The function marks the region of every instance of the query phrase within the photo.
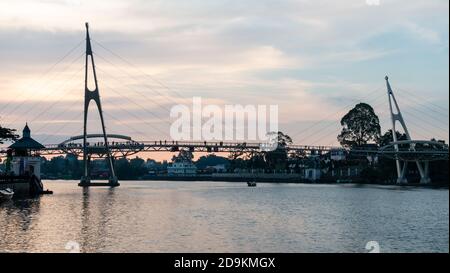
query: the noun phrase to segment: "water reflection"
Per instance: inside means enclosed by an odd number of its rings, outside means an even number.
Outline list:
[[[228,252],[365,252],[365,244],[369,241],[379,241],[382,252],[448,252],[449,235],[448,190],[416,189],[397,187],[362,187],[347,185],[304,185],[262,184],[255,188],[248,188],[245,184],[209,182],[123,182],[120,188],[78,188],[75,182],[46,182],[56,194],[35,199],[18,200],[0,205],[0,251],[29,252],[66,252],[66,242],[73,241],[79,243],[81,252],[203,252],[207,251]]]
[[[115,215],[114,210],[114,205],[116,201],[115,196],[115,188],[109,188],[103,189],[107,192],[103,192],[99,196],[97,201],[97,196],[91,196],[91,188],[82,188],[81,209],[81,226],[78,238],[81,249],[81,251],[86,252],[103,251],[106,247],[106,239],[110,237],[111,219]]]
[[[7,251],[10,248],[18,249],[24,251],[28,251],[28,246],[33,244],[32,238],[26,236],[32,225],[34,216],[39,213],[40,204],[39,199],[29,199],[25,200],[13,200],[3,204],[2,209],[4,213],[1,214],[0,222],[1,238],[0,242],[6,242],[7,247],[3,250]],[[17,241],[17,235],[22,239]]]

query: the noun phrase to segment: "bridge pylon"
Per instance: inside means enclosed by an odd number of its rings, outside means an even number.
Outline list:
[[[385,78],[386,81],[389,105],[391,116],[392,126],[393,142],[397,143],[398,141],[396,133],[396,122],[398,121],[402,127],[407,139],[407,140],[411,141],[411,137],[405,122],[394,94],[389,82],[389,78],[387,75]],[[408,161],[402,160],[397,156],[396,159],[397,177],[397,183],[402,184],[407,183],[406,173],[408,165]],[[427,184],[431,182],[429,175],[429,162],[427,161],[422,162],[418,160],[415,160],[418,169],[421,177],[420,183]],[[399,145],[394,143],[394,150],[399,153]],[[413,150],[415,149],[414,144],[410,144],[410,149]],[[395,106],[395,112],[393,111]]]
[[[84,121],[83,144],[83,163],[84,167],[83,172],[83,176],[80,181],[79,186],[85,187],[101,185],[108,185],[114,187],[119,185],[118,180],[115,173],[112,156],[109,146],[105,126],[101,104],[96,73],[94,60],[90,38],[89,31],[89,26],[86,22],[86,46],[85,69],[85,85],[84,108]],[[90,161],[90,153],[89,148],[87,145],[87,121],[89,105],[92,99],[94,101],[98,109],[102,128],[102,134],[104,141],[106,158],[108,163],[109,171],[109,180],[107,184],[103,183],[91,183],[89,163]],[[95,85],[95,89],[91,91],[88,87],[89,61],[92,68],[93,77]]]

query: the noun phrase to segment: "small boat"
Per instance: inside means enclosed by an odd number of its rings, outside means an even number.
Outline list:
[[[247,184],[249,187],[256,187],[257,185],[255,181],[248,181]]]
[[[8,188],[5,189],[1,190],[0,191],[0,202],[5,201],[11,200],[14,194],[14,191],[12,189]]]

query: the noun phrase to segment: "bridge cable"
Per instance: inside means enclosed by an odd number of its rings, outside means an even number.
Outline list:
[[[46,137],[46,138],[42,140],[42,143],[45,143],[49,138],[54,136],[58,134],[60,132],[70,124],[77,124],[75,123],[66,122],[64,125],[59,128],[58,129],[57,131],[53,132]],[[83,115],[83,112],[77,112],[76,115],[73,116],[72,120],[77,120],[78,118],[79,117]],[[83,126],[81,129],[81,130],[77,128],[77,131],[75,133],[83,130]],[[69,134],[70,137],[73,134]]]
[[[312,137],[317,137],[315,136],[319,135],[319,138],[318,138],[312,142],[313,145],[319,142],[331,134],[327,131],[325,131],[326,129],[331,127],[332,126],[340,126],[340,123],[336,124],[333,120],[333,123],[332,123],[318,131],[303,138],[303,141],[308,139]],[[370,102],[373,106],[374,109],[383,104],[385,103],[381,101],[379,103],[375,104],[375,102],[379,101],[385,95],[381,95],[373,101],[371,102]],[[323,132],[327,133],[324,136]],[[333,127],[333,131],[334,133],[334,129]],[[339,133],[339,128],[338,131]],[[336,136],[337,138],[337,133]]]
[[[35,93],[34,92],[35,96],[31,96],[24,100],[15,107],[12,112],[9,113],[9,115],[11,115],[13,114],[19,109],[26,103],[32,99],[40,95],[41,94]],[[73,65],[76,61],[80,59],[83,55],[80,55],[80,56],[73,60],[70,64],[70,65],[65,68],[60,74],[64,72]],[[48,95],[47,95],[46,98],[50,96]],[[75,71],[78,73],[79,73],[79,71]],[[73,75],[72,76],[70,79],[72,79]],[[29,111],[26,112],[29,113]],[[34,105],[33,108],[35,107]]]
[[[410,119],[406,120],[404,116],[405,122],[407,125],[407,127],[409,123],[410,124],[415,127],[420,129],[421,130],[416,130],[410,134],[414,135],[418,135],[425,139],[430,139],[434,137],[432,136],[426,136],[422,133],[420,132],[426,132],[430,133],[430,128],[427,128],[422,125],[418,123],[413,119]],[[407,115],[411,115],[410,113]],[[437,137],[439,136],[434,136]],[[414,139],[413,136],[412,138]]]
[[[311,144],[317,144],[315,143],[319,142],[328,136],[328,134],[324,134],[326,135],[322,135]],[[375,105],[374,104],[374,109],[384,104],[384,102],[380,102]],[[389,116],[384,118],[386,118],[388,120],[385,122],[389,124],[391,122],[390,117],[390,113],[388,114]],[[380,125],[382,124],[381,120],[385,119],[380,115],[379,114]]]
[[[162,109],[170,113],[170,110],[168,108],[161,105],[153,100],[149,98],[144,94],[140,92],[134,90],[129,87],[125,87],[129,90],[133,92],[134,92],[140,96],[141,96],[149,100],[154,104],[156,104],[158,106]],[[104,70],[97,67],[96,66],[97,70],[98,70],[103,73],[117,81],[118,81],[117,79],[108,73]]]
[[[166,135],[168,134],[164,132],[158,128],[153,126],[153,125],[139,117],[135,114],[134,113],[127,110],[120,106],[115,104],[110,101],[110,103],[114,104],[115,105],[124,111],[128,114],[134,117],[138,120],[141,121],[151,127],[151,128],[156,130],[164,135]],[[113,92],[126,99],[132,103],[136,105],[140,108],[147,112],[147,110],[143,107],[127,98],[127,97],[122,96],[121,94],[114,89],[104,84],[103,85],[105,86],[113,91]],[[157,119],[161,120],[159,117],[155,116]],[[152,115],[154,115],[153,112]],[[163,122],[165,122],[164,119]],[[150,111],[149,113],[151,113]]]
[[[106,88],[112,91],[120,97],[120,98],[124,98],[141,109],[142,110],[150,114],[158,120],[164,123],[168,122],[167,121],[162,119],[156,115],[152,112],[147,110],[146,108],[139,104],[133,101],[127,97],[122,95],[121,93],[117,91],[113,88],[103,83],[102,83]],[[146,121],[140,117],[136,116],[135,114],[130,112],[131,111],[126,110],[127,113],[130,114],[131,114],[140,121],[146,123]],[[121,109],[125,111],[125,109],[122,107],[112,102],[113,100],[109,101],[109,102],[117,106]],[[162,133],[164,132],[160,130],[153,126],[152,127],[151,125],[152,129],[157,129],[157,130]],[[165,133],[163,134],[168,134],[166,133]]]
[[[137,133],[139,135],[146,136],[146,134],[141,131],[135,129],[135,128],[128,124],[118,119],[111,115],[107,112],[103,113],[108,117],[112,119],[116,122],[130,129],[133,133]],[[133,140],[135,140],[134,137]]]
[[[165,88],[169,91],[174,93],[176,95],[181,98],[183,98],[183,96],[175,90],[174,90],[170,88],[159,80],[148,74],[141,69],[136,65],[130,62],[116,53],[106,47],[99,42],[95,40],[92,39],[94,42],[107,51],[121,60],[130,66],[133,67],[141,73],[149,78],[164,88]]]
[[[443,129],[443,128],[433,124],[423,118],[419,115],[414,114],[411,112],[407,110],[402,110],[402,112],[406,113],[406,114],[411,116],[418,120],[422,121],[424,126],[429,128],[430,129],[436,130],[440,131],[444,133],[448,133],[448,127],[447,129]]]
[[[335,116],[345,110],[354,105],[356,99],[350,104],[346,105],[338,110],[337,112],[333,113],[322,118],[321,120],[317,121],[311,125],[306,128],[302,129],[291,135],[291,137],[295,137],[302,133],[315,127],[323,122],[327,122],[329,121],[328,119]],[[369,93],[370,98],[371,97],[383,87],[380,86],[374,90],[370,92]]]
[[[444,115],[447,116],[449,115],[449,111],[448,107],[447,109],[436,104],[431,102],[428,102],[428,104],[433,106],[435,107],[434,109],[429,106],[425,104],[422,105],[430,110]],[[410,95],[408,98],[413,99],[420,103],[425,103],[423,102],[430,98],[418,97],[420,96],[412,92],[401,88],[397,88],[398,91],[404,92]],[[436,110],[436,109],[440,109],[441,110]]]
[[[52,70],[76,50],[85,41],[83,38],[77,45],[72,48],[65,54],[61,57],[53,64],[41,74],[40,73],[39,78],[35,79],[29,86],[30,86],[34,87],[38,82],[43,80]],[[8,101],[4,107],[2,107],[2,111],[0,111],[0,116],[4,113],[10,104],[14,101],[16,100],[12,99]],[[19,98],[20,98],[24,96],[23,92]]]
[[[411,103],[410,105],[406,105],[407,107],[407,109],[409,109],[412,111],[418,112],[424,119],[424,116],[426,116],[433,121],[440,123],[441,125],[448,126],[448,122],[446,122],[442,119],[439,119],[432,115],[428,112],[414,106],[417,106],[417,103],[409,99],[406,99],[406,101]],[[445,119],[448,119],[448,116],[445,116],[444,120]],[[444,117],[443,115],[440,114],[441,117]]]
[[[96,52],[96,56],[103,60],[114,67],[117,70],[126,74],[137,83],[149,89],[150,91],[155,92],[159,95],[166,98],[176,104],[178,104],[178,102],[177,102],[170,97],[163,93],[158,91],[143,83],[133,75],[129,73],[123,69],[117,66],[108,60],[97,53]],[[153,103],[170,112],[166,107],[160,105],[160,104],[153,100],[149,98],[141,92],[138,92],[133,90],[133,92],[135,92],[149,100],[153,102]],[[115,77],[112,78],[116,79]]]
[[[58,103],[69,93],[73,92],[75,90],[71,89],[68,89],[69,90],[61,95],[58,100],[54,101],[51,105],[42,111],[37,115],[35,115],[33,119],[30,121],[33,121],[40,117],[43,114],[49,111],[52,107]],[[25,116],[35,109],[38,104],[33,104],[35,105],[31,107],[24,113],[23,113],[11,122],[7,126],[11,125],[17,121],[24,116]],[[69,80],[64,82],[60,85],[58,89],[61,88],[61,89],[67,86],[69,82],[70,82],[83,70],[81,69],[72,74],[72,75],[69,79]],[[49,93],[43,98],[46,99],[53,95],[52,93]],[[67,89],[62,89],[64,90],[68,90]]]
[[[320,132],[324,129],[334,125],[336,121],[334,120],[332,121],[323,119],[306,128],[294,135],[291,136],[294,137],[306,131],[308,131],[313,128],[318,126],[319,125],[324,123],[329,125],[320,127],[316,130],[311,133],[306,137],[302,137],[302,141],[306,140]],[[347,105],[331,115],[328,115],[327,118],[330,117],[334,117],[342,112],[347,110],[348,112],[348,108],[354,105],[355,101],[363,101],[361,100],[355,99],[351,104]],[[377,98],[376,96],[376,101],[380,99],[380,98],[384,96],[384,94],[378,94]],[[377,93],[371,92],[369,97],[374,97],[372,96]],[[332,122],[331,125],[327,123]],[[381,88],[379,88],[375,91],[377,91]]]
[[[78,90],[70,88],[66,88],[67,92],[65,92],[59,97],[57,101],[55,101],[46,109],[43,110],[45,111],[42,111],[31,120],[31,121],[35,121],[36,120],[41,116],[49,111],[54,106],[63,100],[67,95],[72,93],[74,90],[78,91]],[[72,79],[77,75],[78,75],[80,71],[76,73],[70,80]]]
[[[74,101],[74,103],[72,103],[71,107],[67,108],[63,108],[62,111],[59,112],[52,116],[49,120],[53,121],[57,118],[62,116],[62,115],[75,109],[81,106],[81,101],[79,105],[78,102],[80,101]],[[42,132],[40,131],[45,128],[52,123],[46,122],[46,123],[37,129],[32,131],[38,132]]]

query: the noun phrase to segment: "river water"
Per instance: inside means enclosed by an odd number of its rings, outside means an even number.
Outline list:
[[[251,188],[244,183],[210,182],[121,181],[121,187],[81,189],[77,185],[77,181],[46,181],[45,187],[54,190],[54,194],[28,200],[16,200],[0,204],[0,252],[65,252],[72,251],[93,252],[368,252],[365,247],[369,241],[376,241],[381,252],[449,252],[449,189],[432,189],[386,186],[328,185],[259,183],[257,187]]]

